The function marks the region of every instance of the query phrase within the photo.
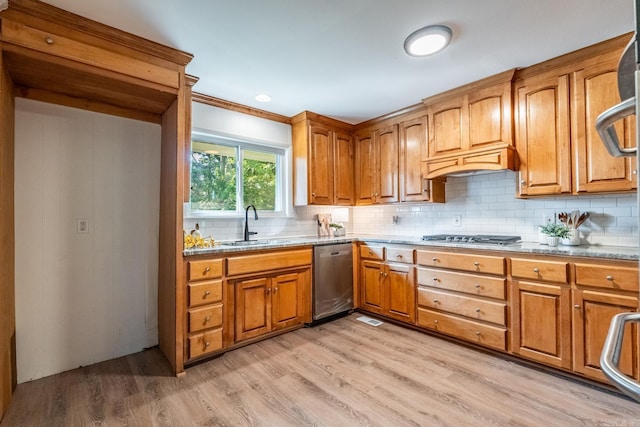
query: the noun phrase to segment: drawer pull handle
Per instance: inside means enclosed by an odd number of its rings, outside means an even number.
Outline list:
[[[205,343],[205,347],[209,347],[210,346],[210,342],[208,341],[206,342]]]
[[[480,289],[480,285],[478,284],[476,284],[474,285],[476,289]]]
[[[611,281],[613,281],[613,276],[609,275],[607,275],[606,278],[606,280]]]
[[[209,296],[210,295],[210,291],[208,290],[206,291],[205,292],[205,296]]]
[[[481,309],[480,308],[476,308],[475,311],[476,313],[480,313],[481,311]]]
[[[205,318],[205,322],[206,322],[210,321],[211,317],[210,316],[206,316]]]
[[[539,268],[535,267],[534,269],[533,267],[533,272],[535,273],[539,273]]]
[[[574,306],[575,309],[580,309],[581,307],[581,306],[577,304],[575,305]]]
[[[52,45],[54,42],[54,40],[50,37],[48,35],[45,39],[45,41],[48,45]]]
[[[211,270],[209,266],[208,266],[204,269],[204,273],[207,273]]]
[[[478,262],[474,262],[474,266],[479,267],[480,265],[480,263]]]

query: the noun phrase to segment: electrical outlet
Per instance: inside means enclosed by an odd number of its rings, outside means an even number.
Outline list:
[[[554,211],[545,211],[543,218],[543,224],[554,223],[556,222],[556,218],[555,213]]]
[[[77,233],[80,234],[84,234],[89,232],[89,226],[88,219],[84,218],[80,218],[78,219],[77,220]]]
[[[453,218],[453,225],[457,227],[460,227],[461,225],[461,215],[455,215]]]

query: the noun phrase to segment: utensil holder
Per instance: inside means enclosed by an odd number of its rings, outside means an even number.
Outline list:
[[[575,228],[570,228],[569,233],[567,237],[562,239],[561,241],[562,245],[571,246],[579,246],[580,244],[580,239],[579,230]]]

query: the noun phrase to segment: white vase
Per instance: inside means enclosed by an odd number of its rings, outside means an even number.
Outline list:
[[[558,246],[559,242],[560,242],[560,238],[556,236],[547,236],[547,243],[550,247],[554,247]]]
[[[541,231],[539,227],[538,234],[538,240],[539,244],[547,245],[547,238],[548,236]]]
[[[580,244],[580,239],[579,230],[575,228],[569,228],[569,233],[567,237],[562,239],[561,241],[562,245],[573,246],[579,246]]]

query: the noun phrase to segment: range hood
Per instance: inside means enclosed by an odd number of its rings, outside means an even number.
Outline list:
[[[428,155],[423,164],[423,176],[428,179],[445,176],[451,176],[479,171],[496,171],[508,169],[515,170],[518,157],[513,142],[513,119],[512,84],[515,68],[507,71],[423,100],[423,104],[426,105],[429,118],[429,132]]]

